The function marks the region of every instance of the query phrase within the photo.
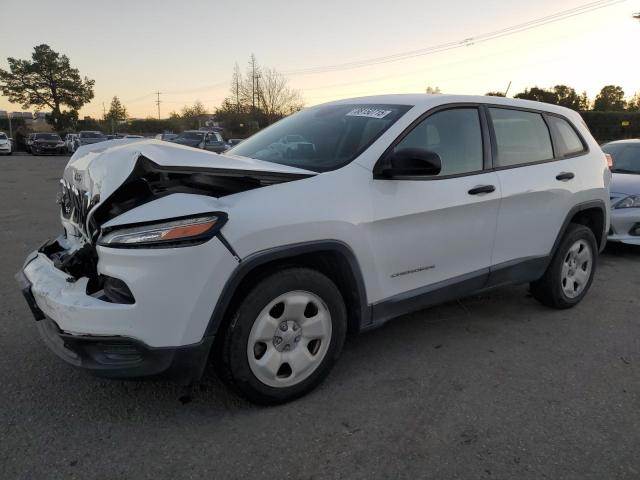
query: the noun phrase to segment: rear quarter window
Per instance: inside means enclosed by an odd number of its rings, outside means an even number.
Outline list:
[[[579,154],[587,151],[585,146],[573,127],[564,119],[554,116],[548,116],[547,120],[556,133],[556,144],[558,150],[557,155],[560,157]]]

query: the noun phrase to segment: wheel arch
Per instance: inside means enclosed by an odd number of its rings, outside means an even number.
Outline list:
[[[607,238],[606,231],[607,225],[606,206],[605,202],[601,200],[594,200],[576,205],[569,211],[554,244],[550,257],[553,257],[568,228],[571,223],[581,224],[589,228],[593,233],[596,239],[597,245],[601,252],[604,248]]]
[[[244,295],[258,282],[278,269],[290,267],[307,267],[321,272],[333,281],[343,295],[348,316],[348,329],[350,333],[356,332],[371,321],[371,311],[367,301],[363,276],[355,255],[349,246],[339,240],[324,240],[281,246],[257,252],[243,259],[227,281],[217,302],[206,329],[204,336],[216,336],[229,319],[229,314],[234,311]]]

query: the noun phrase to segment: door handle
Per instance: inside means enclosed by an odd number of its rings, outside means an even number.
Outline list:
[[[573,172],[562,172],[556,176],[556,179],[560,181],[567,181],[573,179],[575,176]]]
[[[483,186],[478,186],[473,188],[468,191],[468,194],[472,195],[476,195],[486,193],[490,193],[495,191],[495,186],[493,185],[481,185]]]

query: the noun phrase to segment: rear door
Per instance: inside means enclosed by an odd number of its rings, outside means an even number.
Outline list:
[[[586,144],[567,120],[559,116],[531,110],[497,107],[488,107],[494,152],[494,165],[501,186],[502,196],[497,225],[495,246],[492,261],[495,270],[522,262],[548,256],[570,210],[576,203],[576,194],[582,190],[582,173],[583,155],[587,153]]]

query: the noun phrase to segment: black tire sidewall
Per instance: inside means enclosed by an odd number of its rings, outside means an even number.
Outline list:
[[[257,284],[242,301],[233,318],[225,335],[223,358],[225,368],[233,386],[243,395],[250,400],[262,404],[276,404],[295,399],[311,390],[322,381],[340,355],[346,334],[347,316],[343,298],[336,286],[328,277],[314,270],[302,268],[291,268],[271,275]],[[311,375],[298,384],[289,387],[275,388],[262,383],[252,372],[247,355],[248,340],[253,325],[262,309],[271,301],[281,295],[296,290],[310,291],[322,299],[330,312],[332,324],[332,333],[329,347],[321,363]]]
[[[558,248],[553,260],[553,269],[552,273],[553,289],[558,301],[568,307],[578,304],[588,292],[593,281],[596,272],[598,249],[595,237],[590,229],[581,225],[572,224],[569,229]],[[562,287],[562,268],[564,261],[569,249],[577,240],[584,240],[589,244],[592,254],[592,266],[589,278],[585,287],[577,297],[571,298],[566,295]]]

